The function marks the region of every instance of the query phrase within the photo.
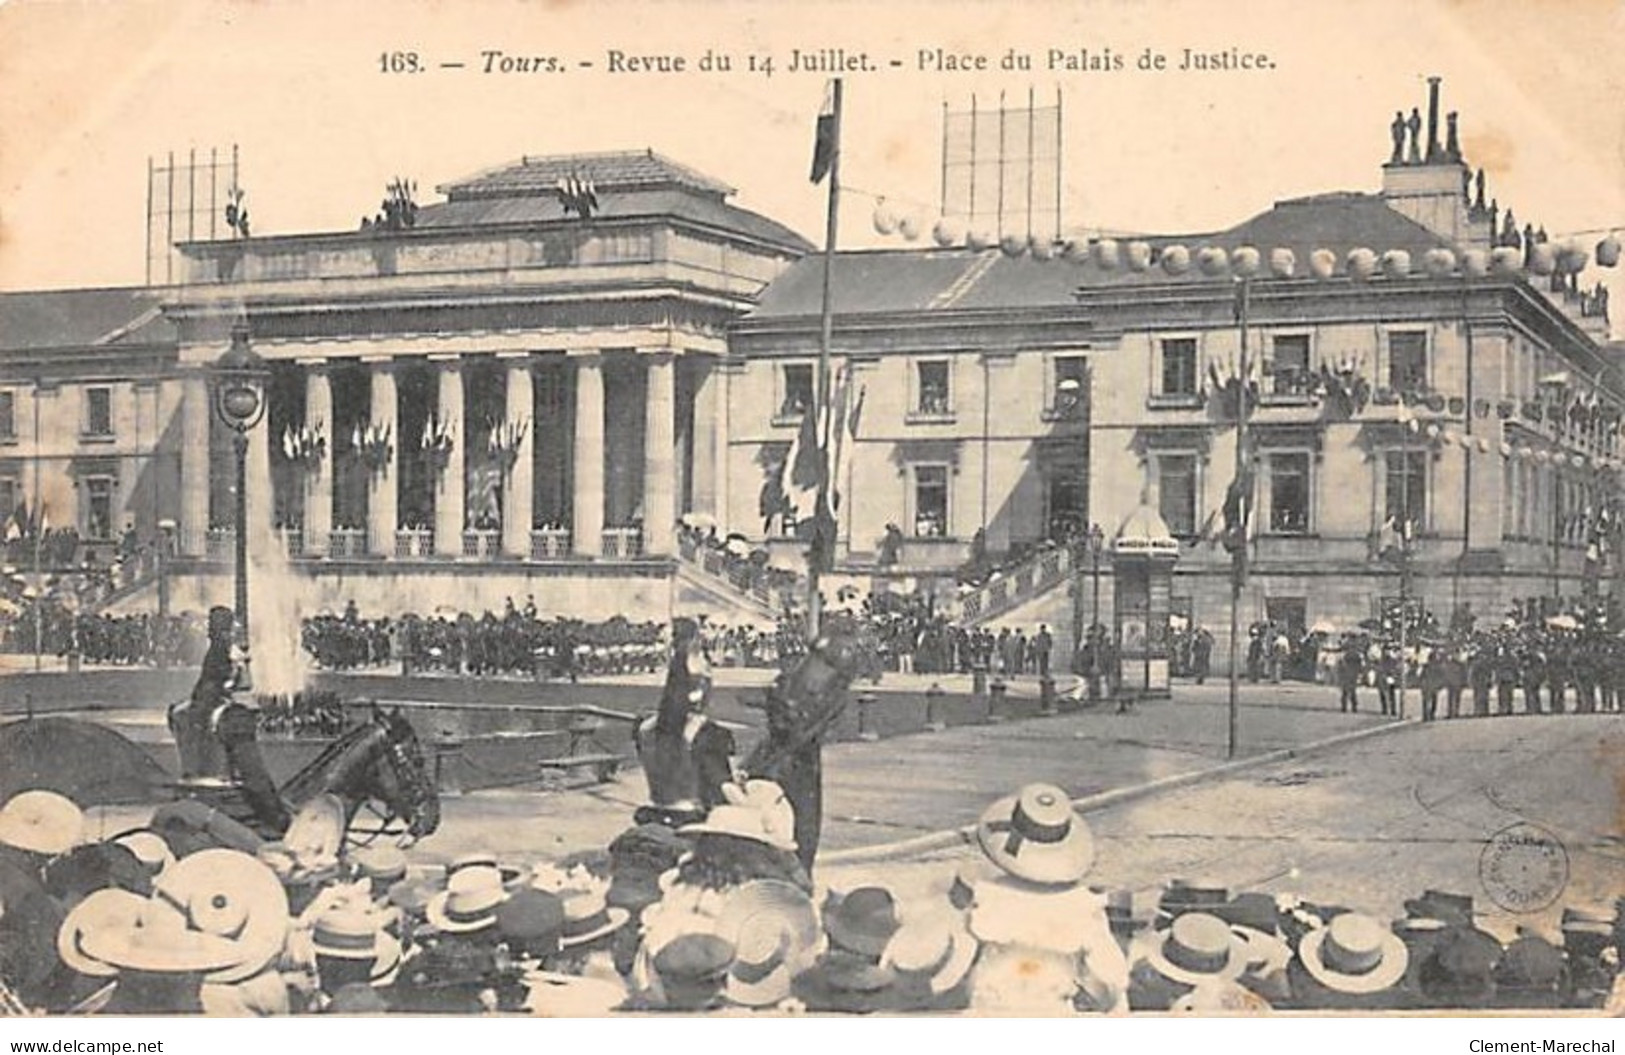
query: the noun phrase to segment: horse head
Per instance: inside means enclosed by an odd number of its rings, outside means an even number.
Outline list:
[[[374,705],[373,722],[384,731],[382,759],[384,764],[374,767],[379,796],[393,813],[407,822],[409,836],[415,840],[431,834],[439,827],[440,809],[437,785],[426,760],[424,750],[415,730],[398,707],[386,712]]]

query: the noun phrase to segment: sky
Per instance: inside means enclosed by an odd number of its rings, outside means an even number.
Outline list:
[[[930,225],[938,212],[942,107],[1009,99],[1064,97],[1063,209],[1067,228],[1162,232],[1224,229],[1286,197],[1336,190],[1377,190],[1395,109],[1426,108],[1426,76],[1443,76],[1443,109],[1459,111],[1466,157],[1488,169],[1489,194],[1554,234],[1625,227],[1625,70],[1612,45],[1625,37],[1625,6],[1609,0],[1326,0],[1316,3],[1089,0],[1006,2],[769,3],[764,0],[399,0],[388,5],[347,0],[100,0],[13,0],[0,10],[0,290],[142,283],[148,158],[238,145],[254,231],[260,235],[354,229],[396,175],[418,180],[420,201],[438,200],[431,187],[529,155],[650,147],[739,188],[736,201],[822,241],[824,193],[807,180],[814,118],[824,95],[824,73],[787,71],[791,49],[867,54],[876,70],[845,75],[842,246],[900,244],[873,231],[875,198]],[[1269,55],[1266,70],[1189,72],[1175,70],[1184,49]],[[484,51],[563,59],[563,72],[483,73]],[[1050,48],[1072,57],[1109,51],[1125,59],[1121,71],[1049,70]],[[636,59],[683,56],[684,72],[611,72],[611,50]],[[987,71],[920,70],[921,51],[987,58]],[[425,73],[383,73],[386,53],[416,51]],[[1167,71],[1139,71],[1137,59],[1146,48],[1167,54]],[[728,74],[696,68],[707,50],[733,58]],[[1031,54],[1031,70],[1000,70],[1007,49]],[[746,55],[773,56],[772,76],[746,70]]]

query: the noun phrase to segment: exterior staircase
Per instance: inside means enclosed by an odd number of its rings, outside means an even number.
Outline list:
[[[687,538],[680,538],[678,546],[677,578],[678,596],[674,605],[678,611],[703,610],[721,622],[744,622],[774,624],[785,609],[798,606],[797,586],[804,593],[804,581],[798,577],[796,588],[767,582],[762,569]]]
[[[1081,547],[1058,547],[1037,552],[1019,564],[1001,570],[997,577],[961,597],[958,624],[968,628],[982,625],[1007,615],[1058,588],[1063,588],[1078,573],[1080,561],[1087,560],[1081,554]]]

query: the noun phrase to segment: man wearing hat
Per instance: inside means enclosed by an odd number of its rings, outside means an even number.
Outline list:
[[[42,1007],[48,1004],[60,966],[54,945],[64,916],[64,906],[50,894],[46,884],[47,866],[72,851],[80,842],[84,823],[82,811],[69,799],[54,792],[36,789],[18,793],[0,807],[0,979],[29,1007]]]
[[[1392,1010],[1404,1005],[1404,995],[1401,986],[1409,960],[1405,943],[1377,920],[1354,912],[1342,912],[1332,917],[1329,923],[1310,929],[1299,941],[1297,957],[1288,967],[1294,1004],[1298,1008],[1344,1010]]]
[[[1135,1010],[1166,1011],[1196,988],[1237,982],[1249,966],[1249,950],[1246,940],[1234,932],[1228,923],[1209,912],[1192,911],[1179,914],[1168,927],[1152,931],[1142,943],[1139,960],[1131,970],[1128,997],[1130,1007]]]

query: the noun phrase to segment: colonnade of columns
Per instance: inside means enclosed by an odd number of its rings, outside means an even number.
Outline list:
[[[363,358],[369,407],[360,427],[389,436],[388,451],[378,451],[367,475],[366,556],[390,558],[400,555],[401,459],[416,456],[419,436],[402,434],[399,380],[402,366],[427,362],[434,370],[432,413],[451,439],[451,455],[433,476],[435,557],[465,557],[466,499],[473,452],[488,441],[482,429],[468,427],[469,396],[464,383],[472,362],[499,363],[504,383],[502,412],[507,422],[524,425],[510,465],[504,472],[499,546],[502,557],[670,555],[675,551],[675,526],[682,509],[720,513],[723,444],[715,435],[722,375],[709,360],[692,361],[693,414],[679,426],[677,373],[683,358],[665,350],[632,354],[593,352],[568,356],[574,391],[573,435],[559,434],[571,444],[568,554],[534,542],[537,437],[535,359],[527,353],[500,353],[494,357],[438,355],[426,359]],[[337,422],[357,420],[352,407],[335,406],[334,368],[351,360],[300,360],[305,376],[303,421],[322,424],[327,450],[305,466],[302,535],[304,556],[360,556],[333,547],[335,488],[345,482],[334,470],[334,458],[356,457]],[[180,544],[183,554],[203,555],[209,524],[210,430],[225,427],[214,419],[206,370],[198,369],[183,379]],[[624,479],[641,453],[641,515],[634,526],[623,509],[617,523],[606,523],[606,471]],[[612,401],[635,397],[640,386],[644,395],[642,452],[628,452],[625,436],[606,436],[606,413]],[[606,384],[606,364],[638,364],[644,385]],[[679,451],[680,437],[690,429],[694,440]],[[691,447],[693,460],[679,472],[679,461]],[[548,532],[553,546],[563,545],[561,531]],[[687,500],[678,490],[686,480]]]

